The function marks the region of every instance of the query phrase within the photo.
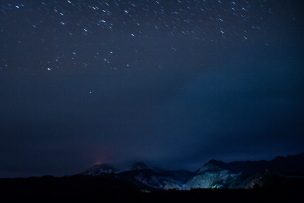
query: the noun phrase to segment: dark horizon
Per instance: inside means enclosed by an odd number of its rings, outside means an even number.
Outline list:
[[[88,166],[85,168],[68,173],[57,174],[45,173],[40,174],[20,175],[5,176],[1,177],[0,175],[0,178],[21,178],[44,177],[48,176],[55,177],[67,177],[81,174],[87,170],[90,170],[92,167],[106,165],[110,167],[113,167],[119,171],[130,170],[134,165],[135,164],[145,164],[148,168],[172,171],[183,171],[183,170],[191,172],[195,172],[206,164],[211,161],[217,161],[226,163],[243,162],[251,162],[272,161],[281,157],[285,158],[302,155],[304,154],[304,152],[298,152],[300,153],[287,154],[283,155],[279,155],[268,157],[251,159],[249,158],[246,159],[245,157],[241,159],[224,159],[210,158],[205,161],[206,162],[192,164],[185,167],[173,166],[174,167],[170,166],[168,168],[168,164],[160,164],[157,162],[151,162],[143,160],[136,160],[121,162],[115,162],[93,163],[92,165]],[[180,165],[183,166],[183,164]]]
[[[0,5],[0,177],[43,175],[67,175],[77,173],[97,163],[125,163],[133,161],[142,161],[164,168],[195,169],[210,159],[217,159],[225,161],[271,159],[276,156],[302,153],[304,146],[304,65],[303,58],[304,38],[303,1],[265,0],[250,1],[244,0],[171,0],[128,0],[94,0],[90,1],[72,0],[1,0]]]

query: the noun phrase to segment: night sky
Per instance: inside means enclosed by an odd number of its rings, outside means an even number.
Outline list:
[[[274,156],[301,152],[304,148],[304,55],[304,15],[302,1],[269,0],[62,0],[0,0],[0,177],[40,175],[46,174],[59,175],[71,174],[82,171],[96,163],[125,163],[140,160],[159,167],[195,169],[211,158],[226,160],[268,159]]]

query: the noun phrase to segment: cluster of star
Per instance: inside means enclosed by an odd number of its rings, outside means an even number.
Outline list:
[[[25,32],[15,36],[14,41],[4,42],[4,46],[11,47],[27,46],[28,38],[34,38],[37,46],[41,47],[37,52],[44,55],[34,65],[48,71],[57,70],[63,67],[70,66],[85,68],[89,67],[93,64],[114,70],[123,69],[128,69],[137,65],[139,60],[144,60],[142,55],[143,51],[140,45],[147,41],[156,41],[160,38],[195,40],[203,46],[207,47],[214,43],[225,40],[236,40],[242,42],[249,40],[252,33],[261,31],[263,27],[263,20],[272,12],[266,0],[261,0],[254,2],[243,0],[226,1],[222,0],[174,0],[170,1],[154,0],[115,0],[109,1],[105,0],[85,1],[78,0],[42,1],[17,1],[7,0],[0,3],[0,18],[9,20],[10,24],[4,23],[0,30],[0,34],[4,40],[13,30],[21,30]],[[6,58],[2,58],[0,62],[1,69],[6,69],[10,67],[12,62]],[[165,49],[173,54],[179,51],[179,47],[173,43]],[[121,47],[120,41],[129,41],[129,48]],[[126,58],[126,51],[134,56]]]

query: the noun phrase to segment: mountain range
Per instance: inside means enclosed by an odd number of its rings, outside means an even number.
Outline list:
[[[285,157],[281,156],[269,161],[245,161],[225,162],[217,160],[211,160],[204,164],[200,168],[195,171],[179,170],[168,170],[151,167],[142,162],[135,163],[130,167],[126,169],[120,169],[108,164],[98,164],[77,175],[94,177],[98,176],[106,177],[129,182],[140,188],[150,190],[181,190],[204,189],[216,188],[217,189],[250,189],[254,188],[265,187],[276,184],[281,184],[295,180],[303,180],[304,174],[304,153],[296,155],[288,156]]]

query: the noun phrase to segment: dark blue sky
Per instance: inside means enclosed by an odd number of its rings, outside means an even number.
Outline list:
[[[304,99],[303,26],[302,1],[266,0],[249,1],[243,0],[158,0],[115,0],[111,1],[93,0],[89,1],[71,0],[0,0],[0,177],[51,174],[60,175],[78,172],[96,163],[110,162],[123,163],[136,160],[142,160],[160,167],[195,169],[211,158],[229,160],[270,158],[275,155],[302,152],[304,145]]]

